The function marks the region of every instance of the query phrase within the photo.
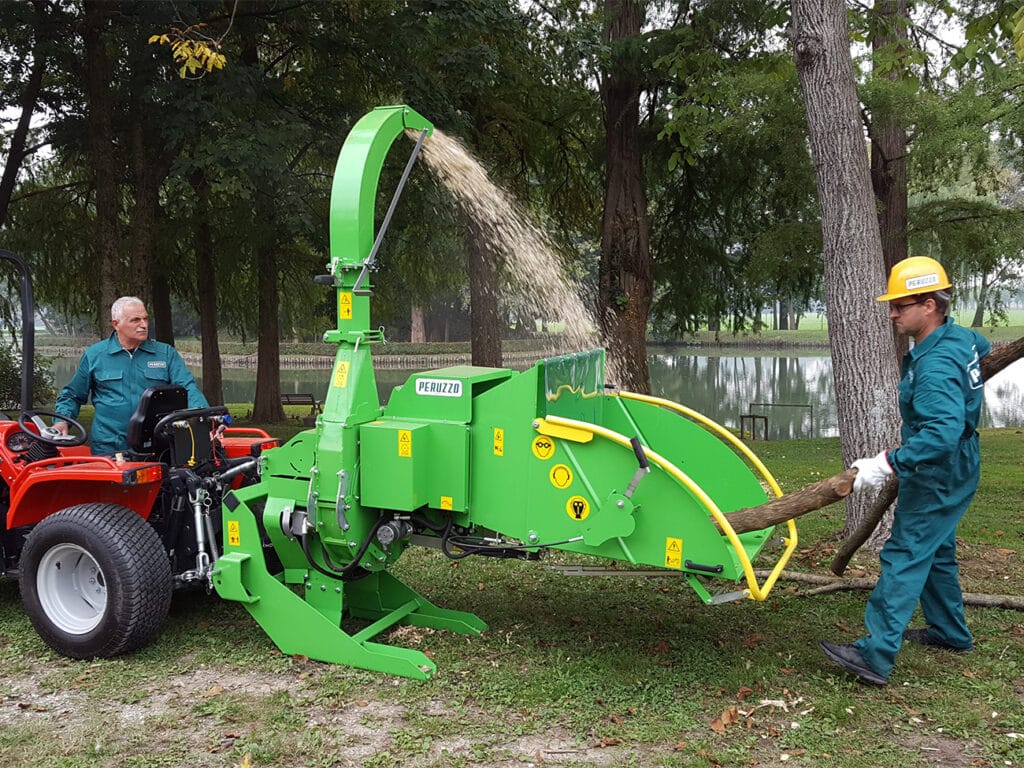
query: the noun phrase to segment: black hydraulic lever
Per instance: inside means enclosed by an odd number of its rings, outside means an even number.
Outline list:
[[[649,461],[644,451],[643,446],[638,437],[634,436],[629,440],[638,461],[639,466],[623,495],[627,498],[631,498],[635,492],[640,482],[650,471]]]

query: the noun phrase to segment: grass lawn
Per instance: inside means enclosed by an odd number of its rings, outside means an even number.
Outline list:
[[[581,560],[556,553],[540,563],[471,558],[453,563],[433,550],[410,549],[394,573],[441,606],[476,612],[490,627],[481,638],[405,628],[393,631],[387,642],[421,648],[438,663],[438,675],[424,683],[282,656],[240,606],[203,594],[177,593],[169,623],[157,642],[130,657],[81,663],[55,656],[35,634],[20,607],[16,583],[0,582],[0,752],[7,766],[365,766],[369,768],[432,766],[800,766],[1024,766],[1024,613],[999,608],[967,608],[978,649],[965,657],[916,647],[905,647],[887,688],[863,687],[827,661],[816,647],[819,639],[850,641],[860,634],[865,591],[803,597],[791,582],[781,582],[766,601],[704,606],[680,579],[567,577],[544,566]],[[984,479],[977,498],[961,527],[962,580],[967,591],[1024,595],[1024,433],[1008,428],[982,433]],[[793,490],[841,469],[837,439],[757,443],[753,446],[786,489]],[[843,508],[837,506],[802,517],[795,569],[826,574],[842,522]],[[861,552],[850,567],[856,572],[874,573],[878,556]],[[285,437],[299,429],[291,422],[266,428]]]

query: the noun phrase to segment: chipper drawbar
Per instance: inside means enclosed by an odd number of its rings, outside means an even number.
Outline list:
[[[370,327],[368,272],[415,157],[433,126],[407,106],[372,110],[354,126],[339,155],[332,187],[329,274],[316,279],[336,289],[337,328],[324,333],[338,348],[323,408],[315,426],[263,457],[260,482],[228,493],[223,504],[224,553],[216,562],[212,583],[223,598],[242,602],[283,653],[426,680],[437,668],[421,651],[371,642],[382,632],[400,623],[479,635],[487,626],[473,614],[439,608],[394,577],[389,569],[410,545],[435,546],[454,559],[474,554],[535,559],[548,548],[679,571],[705,603],[716,602],[704,584],[711,578],[747,584],[727,597],[765,598],[798,542],[791,520],[783,554],[764,583],[758,584],[751,562],[768,539],[771,529],[735,534],[724,513],[766,502],[765,486],[782,495],[774,479],[746,447],[722,427],[679,404],[606,388],[602,349],[541,360],[524,372],[462,365],[415,374],[394,391],[386,407],[380,407],[369,348],[384,337]],[[383,162],[394,140],[409,130],[420,135],[379,232],[374,238],[374,205]],[[342,628],[342,618],[363,620],[352,635]]]

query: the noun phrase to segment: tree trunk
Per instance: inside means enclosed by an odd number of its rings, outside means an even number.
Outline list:
[[[161,270],[155,270],[145,282],[150,296],[150,308],[154,321],[151,325],[151,336],[157,340],[174,346],[175,341],[173,327],[173,316],[170,284]]]
[[[414,304],[411,308],[410,335],[410,341],[413,343],[422,343],[426,341],[426,328],[424,312],[423,308]]]
[[[880,236],[864,142],[852,66],[844,3],[839,0],[793,0],[791,33],[798,75],[807,113],[811,153],[816,170],[822,224],[825,283],[842,458],[845,466],[899,442],[896,395],[898,376],[891,326],[884,307],[874,299],[885,282]],[[857,493],[846,498],[846,530],[853,531],[870,508],[870,500]]]
[[[280,367],[278,269],[276,255],[271,244],[259,244],[257,255],[258,270],[257,291],[259,303],[258,315],[257,370],[253,414],[253,421],[266,423],[284,420],[284,414],[280,399]]]
[[[203,171],[197,170],[192,176],[191,181],[195,194],[196,205],[195,240],[196,274],[195,279],[199,313],[202,356],[202,381],[204,394],[211,405],[224,405],[222,370],[219,347],[219,337],[217,323],[217,297],[216,266],[210,217],[209,183]]]
[[[469,218],[466,233],[469,269],[472,365],[501,368],[503,362],[502,353],[501,325],[497,286],[498,273],[495,255],[488,246],[487,239],[476,220]]]
[[[119,233],[119,204],[118,200],[119,170],[113,126],[114,102],[110,87],[112,80],[112,69],[104,38],[112,6],[100,0],[84,0],[84,22],[82,28],[84,47],[83,72],[87,99],[86,118],[91,163],[96,189],[96,207],[93,244],[99,282],[98,306],[101,330],[109,330],[109,309],[115,299],[125,291],[127,283],[121,258],[121,239]]]
[[[877,203],[877,209],[884,265],[887,273],[898,262],[906,258],[908,253],[907,234],[908,217],[907,162],[907,133],[899,114],[890,111],[873,115],[867,130],[871,144],[871,180]],[[907,51],[907,26],[909,22],[906,0],[876,0],[872,21],[873,27],[872,41],[874,76],[896,82],[906,73],[900,57]],[[896,350],[896,360],[900,361],[909,348],[909,340],[906,335],[897,333],[893,325],[892,329]],[[881,72],[883,61],[889,68]]]
[[[645,3],[640,0],[605,0],[604,39],[612,50],[610,63],[601,83],[606,156],[606,172],[600,267],[599,316],[603,338],[609,354],[609,379],[624,389],[645,393],[651,391],[646,352],[646,329],[653,291],[646,195],[639,132],[639,110],[642,85],[631,47],[622,43],[639,38],[645,17]]]
[[[989,275],[986,270],[982,275],[982,282],[978,292],[976,310],[971,323],[971,328],[982,328],[985,308],[989,286]]]
[[[35,12],[33,61],[28,80],[19,100],[20,115],[8,148],[6,161],[0,183],[0,228],[4,224],[18,174],[25,157],[25,147],[33,115],[40,96],[47,59],[43,51],[43,46],[49,34],[49,26],[45,3],[41,0],[32,0]]]

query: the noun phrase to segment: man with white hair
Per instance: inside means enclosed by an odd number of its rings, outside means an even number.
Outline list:
[[[91,346],[84,352],[76,372],[69,383],[62,389],[56,403],[55,413],[75,419],[81,408],[91,397],[95,410],[91,431],[91,445],[94,454],[105,455],[127,450],[127,430],[129,421],[145,390],[153,386],[173,384],[184,387],[188,393],[189,408],[208,407],[208,403],[177,350],[170,345],[150,339],[148,335],[148,314],[142,301],[138,297],[127,296],[116,299],[111,308],[111,321],[113,332],[110,337]],[[53,426],[67,433],[67,422],[57,421]]]

